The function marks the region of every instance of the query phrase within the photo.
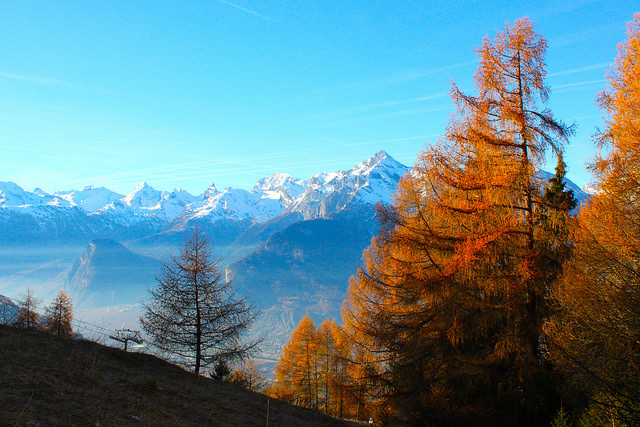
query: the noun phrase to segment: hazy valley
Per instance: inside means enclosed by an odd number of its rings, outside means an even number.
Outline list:
[[[374,206],[377,202],[390,203],[401,177],[411,170],[383,151],[349,170],[318,174],[305,181],[283,173],[259,180],[251,191],[229,188],[219,191],[213,184],[202,195],[194,196],[182,190],[158,191],[143,183],[126,197],[102,188],[88,187],[82,190],[47,194],[37,189],[29,193],[13,183],[0,183],[0,237],[3,243],[0,265],[0,294],[16,299],[31,287],[45,302],[63,288],[73,297],[78,318],[110,328],[126,327],[139,330],[140,303],[147,297],[146,288],[153,286],[163,260],[177,252],[184,237],[196,225],[209,236],[230,280],[234,283],[239,294],[246,296],[262,311],[252,331],[252,336],[265,336],[261,356],[275,361],[293,329],[307,312],[318,322],[325,318],[339,318],[349,278],[356,272],[364,250],[378,229]],[[567,182],[580,202],[589,196],[572,183]],[[542,172],[539,178],[548,179],[550,174]]]

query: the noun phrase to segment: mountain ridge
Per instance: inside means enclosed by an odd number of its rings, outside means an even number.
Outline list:
[[[77,235],[78,239],[111,238],[118,240],[134,240],[156,233],[183,228],[188,224],[199,222],[213,223],[221,221],[248,221],[252,223],[265,223],[283,214],[298,212],[306,219],[325,217],[342,209],[354,201],[369,204],[382,200],[389,200],[401,176],[411,169],[398,162],[385,152],[382,151],[347,171],[321,172],[305,181],[280,172],[258,180],[251,191],[227,187],[221,192],[213,184],[200,195],[195,196],[183,190],[163,191],[155,189],[145,182],[141,183],[130,193],[124,196],[102,187],[86,187],[81,190],[60,191],[49,194],[39,189],[29,193],[13,182],[0,182],[0,235],[11,241],[11,234],[5,227],[10,224],[18,236],[25,235],[16,240],[54,240]],[[58,222],[72,216],[78,225],[76,230],[58,226]],[[30,224],[28,228],[16,227],[19,223]]]

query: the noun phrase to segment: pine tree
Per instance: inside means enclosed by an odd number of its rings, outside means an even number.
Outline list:
[[[231,373],[231,371],[228,365],[225,360],[218,359],[215,363],[213,369],[209,374],[211,378],[218,380],[226,380]]]
[[[73,305],[70,297],[65,292],[61,290],[50,306],[45,307],[46,317],[47,315],[46,326],[47,330],[58,335],[71,335],[72,331]]]
[[[253,322],[256,316],[253,309],[244,299],[240,298],[234,293],[230,282],[226,281],[218,261],[212,259],[211,248],[209,242],[200,229],[196,228],[184,244],[180,255],[172,257],[170,261],[165,263],[157,279],[158,287],[149,290],[152,299],[144,305],[146,311],[141,320],[142,327],[158,348],[171,355],[178,356],[184,364],[194,368],[194,373],[199,374],[201,366],[207,366],[221,360],[232,362],[243,358],[256,346],[258,342],[241,342],[242,335]]]
[[[614,67],[608,75],[609,88],[599,96],[599,103],[605,114],[605,128],[599,133],[597,142],[603,150],[590,167],[597,181],[599,191],[580,212],[573,231],[575,246],[571,260],[566,266],[561,284],[554,293],[559,313],[545,327],[551,338],[554,360],[562,372],[570,378],[574,390],[581,390],[594,404],[589,413],[593,419],[608,423],[617,420],[634,426],[640,423],[640,303],[640,154],[640,14],[636,14],[628,29],[629,40],[619,46],[619,54]]]
[[[528,425],[548,422],[557,402],[543,340],[542,323],[548,314],[547,299],[556,272],[548,266],[554,254],[549,251],[549,227],[543,226],[544,201],[536,176],[548,147],[559,153],[573,130],[555,119],[548,109],[540,108],[548,99],[549,89],[544,83],[546,42],[535,32],[533,23],[523,18],[492,39],[486,39],[478,52],[481,64],[475,77],[478,96],[464,95],[455,85],[451,91],[458,110],[441,142],[421,155],[413,175],[404,177],[394,205],[380,208],[382,230],[365,254],[365,264],[350,285],[343,312],[345,328],[355,332],[355,341],[365,341],[379,361],[371,364],[394,411],[393,416],[401,422],[496,424]]]
[[[550,186],[545,189],[544,198],[545,204],[549,207],[558,210],[568,212],[572,210],[578,205],[574,195],[573,190],[565,188],[565,184],[564,179],[566,175],[566,164],[564,163],[562,154],[559,154],[554,176],[549,179]]]

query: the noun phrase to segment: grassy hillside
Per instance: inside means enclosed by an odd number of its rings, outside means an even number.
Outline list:
[[[194,375],[153,356],[137,353],[128,353],[92,342],[59,337],[37,331],[29,331],[0,326],[0,425],[194,425],[203,426],[210,425],[267,426],[267,403],[269,399],[269,414],[268,425],[308,426],[351,425],[316,412],[290,405],[240,388],[236,386]]]

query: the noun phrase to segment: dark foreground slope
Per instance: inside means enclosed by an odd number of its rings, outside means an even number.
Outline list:
[[[267,425],[267,397],[221,382],[194,375],[153,356],[137,353],[128,353],[92,342],[62,338],[37,331],[28,331],[0,326],[0,425],[205,425],[236,425],[240,426]],[[269,425],[309,426],[352,425],[309,410],[292,406],[280,401],[269,399]]]

